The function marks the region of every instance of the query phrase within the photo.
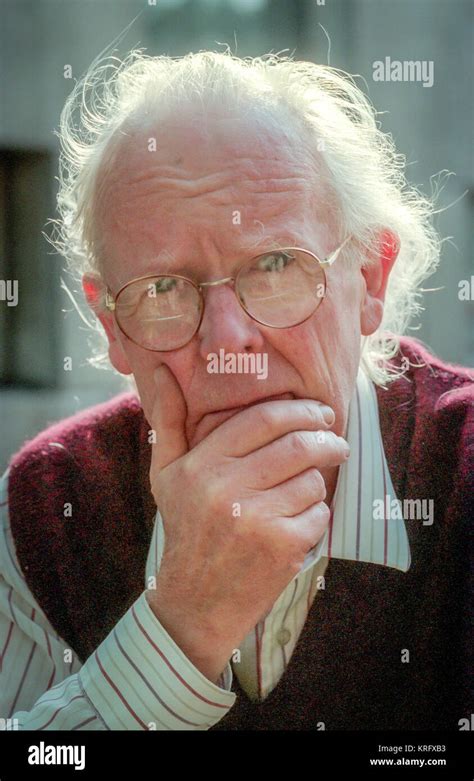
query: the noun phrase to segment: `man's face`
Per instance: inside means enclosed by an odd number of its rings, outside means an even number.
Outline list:
[[[101,183],[101,197],[96,216],[106,249],[104,280],[114,294],[129,280],[154,273],[192,274],[199,282],[234,276],[242,263],[273,246],[300,246],[323,258],[339,244],[325,200],[323,183],[299,143],[253,118],[239,119],[183,111],[179,118],[131,133],[122,143],[120,155]],[[362,272],[340,259],[327,271],[326,299],[305,323],[286,329],[273,329],[253,321],[240,306],[230,285],[204,288],[205,308],[200,328],[191,341],[180,349],[168,352],[152,352],[135,345],[120,332],[112,316],[107,314],[111,361],[120,372],[133,372],[145,414],[149,422],[156,392],[152,374],[164,362],[175,375],[187,404],[186,432],[190,449],[239,408],[254,401],[285,393],[290,397],[311,398],[329,404],[337,414],[333,430],[343,436],[359,362],[361,328],[367,288]],[[208,372],[208,354],[222,351],[226,354],[251,352],[268,354],[268,376],[264,381],[255,374],[217,374]]]

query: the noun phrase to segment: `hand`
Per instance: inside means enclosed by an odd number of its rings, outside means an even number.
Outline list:
[[[185,432],[186,404],[179,385],[170,370],[164,364],[156,371],[157,393],[151,422],[158,441],[153,447],[150,474],[151,488],[164,523],[165,545],[155,592],[148,592],[150,605],[173,639],[207,676],[215,680],[236,647],[272,605],[301,567],[308,551],[318,543],[327,527],[330,513],[324,501],[326,490],[319,468],[337,466],[346,460],[349,449],[346,441],[328,430],[334,419],[332,411],[312,399],[301,399],[263,402],[238,412],[215,429],[189,452]]]

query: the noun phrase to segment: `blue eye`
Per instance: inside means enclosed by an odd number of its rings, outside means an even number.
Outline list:
[[[294,260],[294,256],[282,252],[280,253],[273,253],[260,259],[257,267],[261,270],[271,272],[275,271],[280,272],[287,268]]]
[[[177,279],[170,277],[166,277],[158,280],[154,283],[156,293],[164,293],[168,292],[173,289],[177,287]]]

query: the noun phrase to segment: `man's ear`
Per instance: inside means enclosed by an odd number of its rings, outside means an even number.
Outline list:
[[[114,316],[104,305],[104,285],[99,275],[91,273],[83,274],[82,283],[84,292],[88,305],[100,321],[105,331],[109,345],[108,349],[110,361],[116,370],[120,373],[126,375],[132,374],[132,371],[120,340],[118,337],[118,330]]]
[[[390,273],[398,255],[400,247],[400,242],[398,236],[387,228],[380,231],[375,242],[375,248],[368,253],[369,265],[360,269],[365,281],[365,292],[361,307],[361,334],[367,336],[375,332],[382,321],[385,295]]]

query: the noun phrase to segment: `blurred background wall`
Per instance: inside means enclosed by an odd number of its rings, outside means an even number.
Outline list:
[[[428,194],[434,183],[431,177],[444,170],[452,172],[439,199],[440,208],[455,204],[438,215],[436,225],[443,236],[453,238],[444,245],[442,266],[425,287],[443,289],[427,294],[424,312],[412,333],[444,359],[474,366],[474,276],[472,280],[471,300],[459,300],[459,284],[474,274],[472,259],[473,231],[473,94],[472,0],[222,0],[0,0],[0,280],[17,280],[20,294],[17,307],[0,300],[0,402],[1,410],[0,469],[25,439],[30,438],[51,422],[115,394],[124,387],[119,375],[89,367],[87,330],[60,285],[62,263],[42,236],[47,218],[55,216],[58,139],[52,134],[67,95],[94,57],[143,11],[117,49],[120,57],[135,46],[145,47],[148,54],[180,55],[203,49],[221,50],[226,43],[238,57],[287,50],[297,58],[329,64],[360,76],[359,83],[380,112],[382,127],[393,134],[399,150],[407,156],[409,179]],[[435,83],[429,88],[418,82],[373,81],[373,63],[384,59],[433,62]]]

